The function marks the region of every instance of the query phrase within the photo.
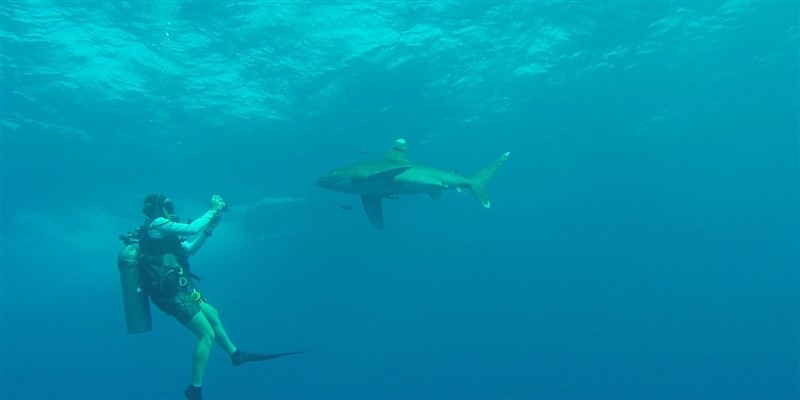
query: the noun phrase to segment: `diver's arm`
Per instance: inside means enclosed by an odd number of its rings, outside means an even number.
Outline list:
[[[164,218],[156,218],[151,225],[151,228],[164,234],[175,235],[194,235],[203,231],[214,216],[216,214],[210,210],[189,224],[171,221]]]
[[[204,244],[208,237],[212,236],[212,233],[219,223],[221,219],[220,215],[215,216],[211,218],[211,219],[204,229],[201,235],[196,236],[194,240],[190,241],[184,241],[181,243],[183,247],[189,255],[195,254]]]
[[[206,241],[210,235],[205,229],[202,234],[198,235],[191,241],[185,241],[181,243],[182,247],[183,247],[189,256],[194,255],[203,245]]]

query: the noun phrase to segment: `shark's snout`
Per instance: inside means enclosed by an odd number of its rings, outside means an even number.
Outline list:
[[[333,189],[336,184],[338,180],[335,174],[328,174],[318,179],[316,182],[317,185],[323,188],[329,189]]]

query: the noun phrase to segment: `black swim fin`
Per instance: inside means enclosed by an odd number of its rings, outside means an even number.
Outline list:
[[[231,360],[234,366],[238,366],[250,362],[263,361],[296,354],[306,352],[314,349],[307,349],[298,351],[279,353],[261,354],[253,353],[249,353],[243,352],[237,349],[231,357]]]

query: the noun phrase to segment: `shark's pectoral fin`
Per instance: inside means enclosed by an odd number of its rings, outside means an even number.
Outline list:
[[[376,228],[381,229],[383,228],[382,201],[382,197],[375,197],[363,195],[361,197],[363,207],[370,221]]]
[[[442,192],[440,191],[438,192],[431,192],[429,193],[430,197],[434,200],[438,200],[441,198]]]
[[[391,180],[412,167],[409,165],[393,168],[385,170],[371,174],[366,179],[370,181],[379,180]]]

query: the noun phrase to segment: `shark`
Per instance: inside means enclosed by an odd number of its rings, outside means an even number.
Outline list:
[[[435,200],[439,199],[443,191],[450,190],[471,192],[484,208],[490,208],[491,204],[487,194],[486,187],[492,176],[509,158],[510,152],[503,153],[499,158],[472,177],[463,176],[453,171],[426,166],[410,162],[407,157],[407,143],[405,139],[399,138],[392,146],[383,158],[349,165],[335,170],[319,178],[316,183],[320,187],[339,192],[359,195],[365,212],[370,222],[375,228],[382,229],[384,225],[382,202],[384,198],[396,199],[401,195],[427,194]]]

